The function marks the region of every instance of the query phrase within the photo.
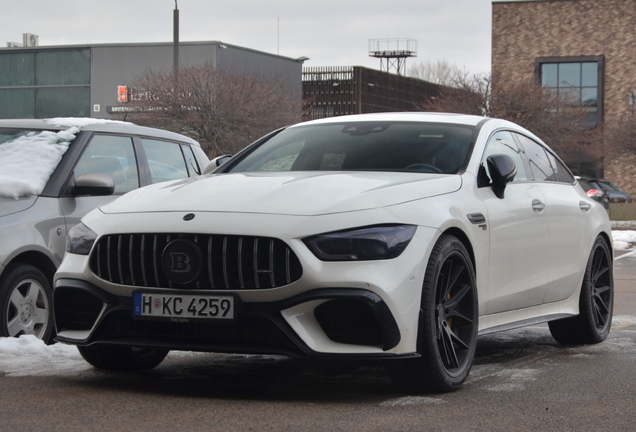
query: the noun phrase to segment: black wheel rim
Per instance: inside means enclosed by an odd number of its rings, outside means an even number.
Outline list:
[[[437,344],[443,365],[449,373],[460,373],[472,363],[472,351],[474,350],[476,334],[476,321],[477,310],[475,302],[474,281],[472,275],[464,256],[456,252],[447,257],[442,266],[436,286],[436,332]]]
[[[597,329],[604,329],[608,324],[611,317],[612,293],[612,275],[609,255],[604,246],[599,244],[596,248],[594,252],[590,277],[591,291],[592,312],[594,319],[594,323]]]

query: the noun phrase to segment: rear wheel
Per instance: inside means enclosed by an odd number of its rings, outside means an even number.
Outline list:
[[[471,259],[464,245],[455,236],[443,235],[435,245],[428,263],[422,293],[419,333],[420,357],[386,362],[386,370],[395,384],[408,391],[423,392],[447,392],[459,389],[469,374],[475,355],[478,325],[478,309],[475,276]]]
[[[97,368],[111,370],[119,370],[126,371],[152,369],[160,364],[168,354],[169,350],[165,349],[151,348],[141,348],[125,346],[103,345],[94,345],[86,347],[78,347],[79,352],[86,361]]]
[[[43,273],[31,264],[10,264],[4,271],[0,280],[0,310],[2,318],[0,325],[0,336],[9,337],[18,337],[22,335],[33,335],[49,344],[53,330],[53,317],[51,311],[52,300],[51,295],[51,285]]]
[[[583,283],[581,288],[579,304],[579,315],[572,317],[549,322],[549,326],[552,336],[559,342],[563,344],[586,344],[599,343],[606,339],[610,331],[613,309],[614,288],[613,283],[613,264],[610,250],[607,241],[602,237],[598,237],[595,242],[586,267]]]

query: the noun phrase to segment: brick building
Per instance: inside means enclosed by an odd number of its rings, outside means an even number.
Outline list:
[[[609,120],[633,115],[633,105],[629,105],[630,95],[636,92],[636,0],[494,0],[492,6],[492,73],[505,75],[511,79],[521,79],[534,78],[538,82],[557,91],[576,92],[588,108],[590,121],[600,128]],[[595,160],[581,152],[562,156],[571,165],[582,170],[582,174],[596,174],[610,179],[632,194],[636,196],[636,155],[606,156]]]
[[[353,67],[305,67],[302,72],[303,110],[305,119],[313,119],[351,114],[399,111],[420,111],[418,105],[437,95],[442,87],[419,79],[357,66]]]

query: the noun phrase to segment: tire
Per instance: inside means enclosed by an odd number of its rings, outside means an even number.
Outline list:
[[[106,345],[95,345],[86,347],[78,346],[78,349],[83,358],[89,363],[99,369],[126,371],[143,370],[152,369],[157,366],[162,362],[169,352],[167,349],[145,348],[139,348],[126,346]]]
[[[2,319],[0,323],[0,336],[7,337],[18,337],[22,335],[34,335],[46,343],[50,343],[52,338],[54,324],[52,310],[52,295],[51,284],[42,272],[31,264],[10,264],[4,271],[0,280],[0,311]]]
[[[583,282],[581,288],[579,303],[579,315],[572,317],[549,322],[549,329],[555,340],[562,344],[593,344],[603,342],[607,337],[610,330],[613,311],[614,288],[613,275],[613,264],[611,252],[607,242],[604,238],[599,236],[595,242],[586,266]]]
[[[417,358],[388,361],[384,364],[392,381],[401,388],[409,392],[438,393],[454,391],[460,388],[468,376],[475,356],[478,326],[478,307],[475,274],[470,256],[462,243],[454,236],[442,235],[433,249],[427,267],[422,291],[421,312],[418,333],[418,350],[421,356]]]

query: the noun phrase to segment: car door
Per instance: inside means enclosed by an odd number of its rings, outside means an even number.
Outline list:
[[[68,187],[59,200],[61,212],[64,216],[66,230],[78,223],[85,214],[99,206],[108,203],[124,193],[139,187],[140,185],[138,165],[132,137],[123,135],[115,135],[103,133],[97,133],[92,136],[73,167],[72,178],[88,173],[95,172],[108,175],[115,181],[115,190],[112,195],[102,196],[72,196],[72,189]],[[66,233],[59,236],[61,251],[65,249],[64,244]]]
[[[530,138],[518,134],[516,135],[525,151],[542,194],[545,198],[545,216],[549,230],[548,246],[544,252],[548,258],[548,283],[544,303],[567,299],[578,288],[582,270],[585,266],[589,252],[588,248],[590,240],[583,234],[593,231],[589,213],[595,203],[577,190],[574,177],[562,162],[543,146]],[[553,173],[545,176],[544,171]]]
[[[488,305],[485,312],[489,314],[507,311],[541,304],[544,299],[547,281],[547,256],[546,251],[549,233],[544,211],[545,199],[538,186],[532,179],[522,157],[522,152],[509,131],[499,131],[491,136],[482,159],[482,169],[489,176],[486,160],[489,155],[504,154],[509,156],[515,161],[518,170],[514,180],[506,186],[503,200],[493,194],[492,187],[480,187],[479,193],[487,209],[487,225],[490,241],[490,253],[488,273]]]

